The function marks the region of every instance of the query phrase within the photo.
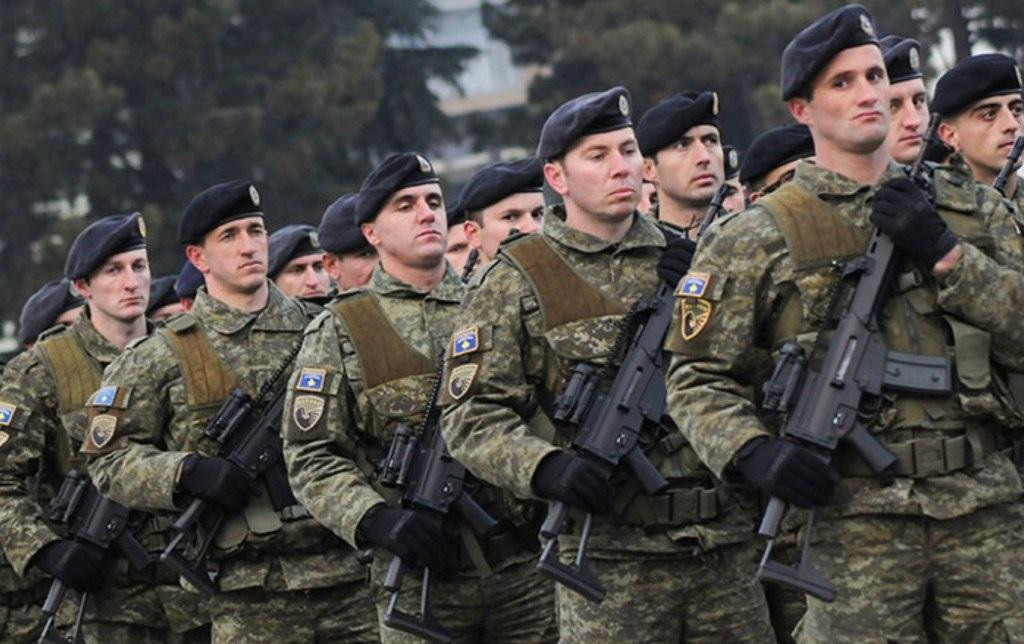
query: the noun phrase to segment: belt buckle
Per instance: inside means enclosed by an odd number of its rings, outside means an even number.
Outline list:
[[[945,474],[948,469],[944,447],[946,442],[943,438],[936,440],[920,440],[912,442],[912,453],[914,461],[914,468],[913,477],[918,478],[926,478],[931,476]]]

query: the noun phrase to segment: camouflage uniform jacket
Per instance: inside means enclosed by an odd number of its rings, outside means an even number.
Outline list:
[[[353,332],[340,314],[329,309],[316,318],[308,328],[286,398],[284,423],[285,453],[291,483],[297,497],[321,523],[356,547],[358,524],[370,509],[382,503],[395,503],[396,495],[378,485],[373,462],[386,450],[399,423],[417,427],[428,404],[437,369],[428,366],[429,373],[389,379],[379,383],[368,382],[372,366],[363,365],[357,352]],[[449,266],[442,282],[426,293],[395,278],[378,265],[368,285],[341,294],[339,303],[368,295],[375,300],[396,334],[411,348],[423,356],[425,365],[437,365],[455,328],[464,290],[457,276]],[[505,504],[491,492],[476,491],[472,494],[497,518],[506,518],[519,523],[515,505]],[[305,373],[324,373],[324,383],[316,393],[302,383]],[[310,402],[316,403],[315,421],[298,422],[302,414],[308,418]],[[524,559],[521,555],[500,563]],[[390,556],[380,551],[381,558]]]
[[[523,499],[537,499],[530,483],[542,459],[571,442],[567,432],[552,427],[549,436],[542,436],[530,421],[540,415],[548,419],[552,402],[562,390],[574,366],[583,360],[598,366],[606,364],[622,322],[622,314],[585,319],[547,330],[535,288],[508,255],[510,247],[527,240],[509,240],[467,294],[460,328],[478,329],[480,349],[471,355],[449,359],[449,392],[459,369],[476,369],[456,400],[448,396],[443,425],[450,451],[475,474]],[[652,217],[634,214],[632,225],[621,241],[608,242],[566,226],[562,206],[548,207],[540,235],[576,275],[626,311],[639,298],[655,293],[659,283],[655,268],[666,238]],[[611,482],[618,493],[613,515],[595,518],[591,544],[593,551],[666,552],[692,551],[695,545],[705,548],[745,540],[751,532],[748,515],[731,510],[711,521],[689,521],[668,526],[632,518],[647,499],[624,471],[615,473]],[[715,489],[715,482],[677,431],[669,428],[667,440],[647,450],[651,459],[670,482],[670,490],[694,493]]]
[[[772,434],[782,423],[755,406],[763,383],[771,373],[772,355],[786,340],[812,338],[827,307],[835,272],[826,262],[814,270],[800,270],[788,250],[784,233],[766,208],[756,205],[713,224],[701,244],[690,271],[704,273],[709,282],[703,299],[711,306],[709,321],[687,340],[674,336],[669,343],[675,352],[668,373],[669,407],[705,463],[718,475],[729,475],[737,452],[751,439]],[[961,238],[963,256],[947,274],[936,279],[919,267],[915,269],[925,279],[886,301],[880,319],[888,346],[906,352],[909,333],[898,331],[905,320],[914,320],[927,330],[929,324],[970,325],[989,334],[991,353],[966,357],[984,365],[986,379],[991,362],[1019,371],[1024,359],[1024,325],[1018,313],[1024,302],[1024,276],[1016,270],[1024,256],[1024,246],[1004,204],[991,189],[982,187],[974,192],[979,204],[970,217],[976,219],[980,232],[972,239]],[[943,519],[965,515],[979,508],[1018,498],[1022,491],[1021,479],[1004,451],[992,451],[969,467],[940,476],[879,478],[862,475],[843,477],[828,511],[850,514],[866,513],[917,514]],[[870,430],[890,443],[968,435],[975,430],[1019,425],[1019,417],[1002,398],[990,396],[991,387],[984,378],[981,384],[955,383],[956,396],[924,398],[901,393],[887,402]],[[803,161],[794,176],[795,184],[828,203],[836,215],[867,236],[874,228],[869,219],[875,189]],[[796,334],[778,329],[784,302],[795,294],[799,301]],[[962,380],[967,369],[957,354],[956,380]],[[879,184],[903,171],[892,164]],[[941,344],[931,354],[955,353]],[[908,270],[909,262],[903,261],[897,272]]]
[[[128,507],[160,511],[181,511],[184,500],[176,492],[176,477],[180,463],[190,454],[216,455],[218,446],[202,433],[208,420],[220,403],[190,409],[181,363],[170,343],[160,332],[129,348],[104,372],[103,387],[116,387],[114,412],[118,418],[113,439],[89,459],[89,471],[100,491]],[[219,586],[222,591],[261,587],[273,591],[326,587],[365,576],[365,566],[356,561],[355,554],[309,517],[282,517],[277,529],[261,530],[246,519],[255,512],[266,491],[251,502],[244,515],[231,515],[217,534],[213,556],[221,563]],[[253,395],[292,352],[311,316],[312,307],[286,297],[271,282],[267,306],[255,313],[241,311],[216,300],[200,287],[193,310],[170,319],[167,326],[200,323],[216,356],[239,378],[239,384]]]
[[[9,424],[0,428],[0,496],[0,542],[7,560],[21,577],[32,572],[28,568],[31,559],[41,548],[60,538],[59,528],[52,527],[45,518],[46,507],[68,470],[76,464],[77,452],[85,431],[86,416],[84,407],[61,413],[56,381],[48,361],[43,355],[42,344],[55,336],[72,337],[100,372],[121,353],[94,328],[87,314],[83,314],[67,329],[52,329],[42,334],[33,349],[23,352],[10,362],[4,373],[0,401],[15,408]]]

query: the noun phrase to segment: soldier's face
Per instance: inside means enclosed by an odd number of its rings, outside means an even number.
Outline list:
[[[55,325],[70,326],[77,319],[84,307],[78,306],[79,307],[74,307],[60,314],[54,322]]]
[[[268,252],[268,237],[263,217],[254,216],[227,222],[207,233],[201,245],[188,246],[185,251],[189,259],[204,276],[208,289],[219,292],[255,293],[266,284],[266,260]]]
[[[372,246],[360,251],[338,255],[331,253],[324,253],[324,262],[325,270],[332,280],[336,283],[339,290],[344,291],[361,286],[369,282],[373,271],[378,263],[378,256],[376,250]]]
[[[329,288],[329,278],[325,271],[322,252],[294,258],[288,262],[274,278],[274,282],[283,293],[291,297],[322,297],[326,295]]]
[[[543,195],[538,192],[512,194],[484,209],[480,215],[482,225],[473,220],[467,220],[462,227],[470,247],[480,250],[482,262],[489,262],[496,256],[500,243],[507,238],[511,230],[515,229],[521,233],[528,234],[537,232],[540,228],[543,216]]]
[[[469,243],[468,238],[463,226],[457,225],[451,227],[448,231],[445,253],[445,257],[455,272],[460,273],[463,271],[466,262],[471,249]]]
[[[180,313],[185,311],[185,310],[180,301],[178,302],[172,303],[151,311],[148,317],[154,321],[162,321]]]
[[[381,262],[386,268],[391,261],[406,266],[420,268],[431,268],[443,261],[446,248],[447,220],[441,189],[438,184],[433,183],[400,189],[386,203],[373,221],[362,225],[364,236],[377,249]]]
[[[76,280],[75,286],[86,300],[93,318],[101,317],[129,324],[144,315],[148,302],[151,278],[146,249],[136,249],[109,257],[87,280]]]
[[[1024,102],[1019,94],[985,98],[968,107],[966,111],[939,128],[944,141],[956,150],[960,151],[978,179],[987,183],[994,179],[1003,166],[1015,139],[1024,129]]]
[[[916,160],[923,144],[923,136],[929,120],[928,99],[925,86],[921,78],[891,84],[889,98],[890,128],[886,143],[890,154],[898,163],[911,164]]]
[[[746,208],[744,187],[740,184],[738,177],[725,181],[730,187],[729,191],[723,200],[722,204],[726,212],[738,212]]]
[[[876,152],[885,142],[889,127],[888,101],[889,86],[880,49],[874,45],[863,45],[844,50],[835,56],[814,81],[811,99],[795,98],[789,100],[790,111],[798,121],[809,126],[813,134],[817,156],[822,157],[845,153],[862,155]]]
[[[639,201],[643,170],[643,160],[632,128],[624,128],[614,131],[590,135],[581,138],[560,162],[545,163],[545,178],[553,190],[562,196],[567,208],[573,207],[594,218],[609,221],[620,221],[632,215]]]
[[[678,142],[656,153],[654,167],[662,196],[673,200],[686,207],[698,207],[706,205],[711,199],[724,177],[723,153],[718,128],[707,124],[691,127]]]

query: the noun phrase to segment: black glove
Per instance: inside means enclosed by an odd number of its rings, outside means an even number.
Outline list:
[[[893,178],[883,184],[875,194],[871,218],[872,222],[891,238],[900,250],[913,257],[921,260],[930,268],[956,246],[958,240],[940,217],[924,191],[908,178]]]
[[[662,281],[674,289],[682,278],[688,271],[696,250],[697,243],[685,237],[678,237],[670,242],[663,252],[657,265],[657,272]]]
[[[95,591],[100,589],[104,582],[104,571],[103,566],[104,550],[93,544],[64,539],[48,544],[34,556],[33,563],[52,577],[57,578],[67,586],[78,591]]]
[[[737,462],[737,469],[753,485],[770,495],[802,508],[809,508],[825,504],[833,492],[839,477],[838,473],[820,457],[811,451],[782,438],[756,439],[743,448]]]
[[[572,506],[578,507],[594,513],[608,513],[612,510],[614,493],[605,475],[600,468],[577,456],[564,451],[553,453],[542,460],[533,476],[532,487],[536,494],[541,497],[563,501]]]
[[[384,548],[401,558],[405,564],[414,567],[418,565],[433,568],[454,568],[455,554],[440,525],[417,513],[409,510],[378,506],[370,511],[360,522],[357,528],[359,536],[374,545]]]
[[[223,458],[188,455],[183,463],[179,481],[181,489],[194,497],[204,499],[217,504],[231,512],[241,512],[257,492],[257,487],[250,477],[241,469]]]

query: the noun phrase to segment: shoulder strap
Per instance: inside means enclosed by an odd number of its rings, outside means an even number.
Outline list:
[[[89,396],[100,387],[102,374],[100,366],[85,350],[72,332],[63,332],[47,338],[37,344],[40,354],[47,363],[54,376],[58,396],[59,412],[63,414],[80,409],[84,406]]]
[[[531,283],[538,297],[546,330],[579,320],[612,315],[624,315],[626,311],[622,304],[608,297],[577,274],[541,235],[533,235],[501,250]]]
[[[344,321],[363,370],[366,388],[371,389],[377,385],[407,377],[434,373],[434,362],[411,346],[398,332],[384,312],[376,296],[371,293],[365,292],[338,300],[330,306]]]
[[[825,202],[805,189],[790,181],[774,192],[759,199],[756,205],[764,207],[772,216],[785,237],[790,257],[798,269],[818,268],[840,258],[852,257],[863,253],[867,247],[869,233],[854,226]]]
[[[215,351],[202,325],[196,321],[188,324],[180,323],[166,326],[158,331],[165,339],[175,353],[181,366],[189,407],[198,407],[223,402],[240,382],[237,375],[227,367]]]

